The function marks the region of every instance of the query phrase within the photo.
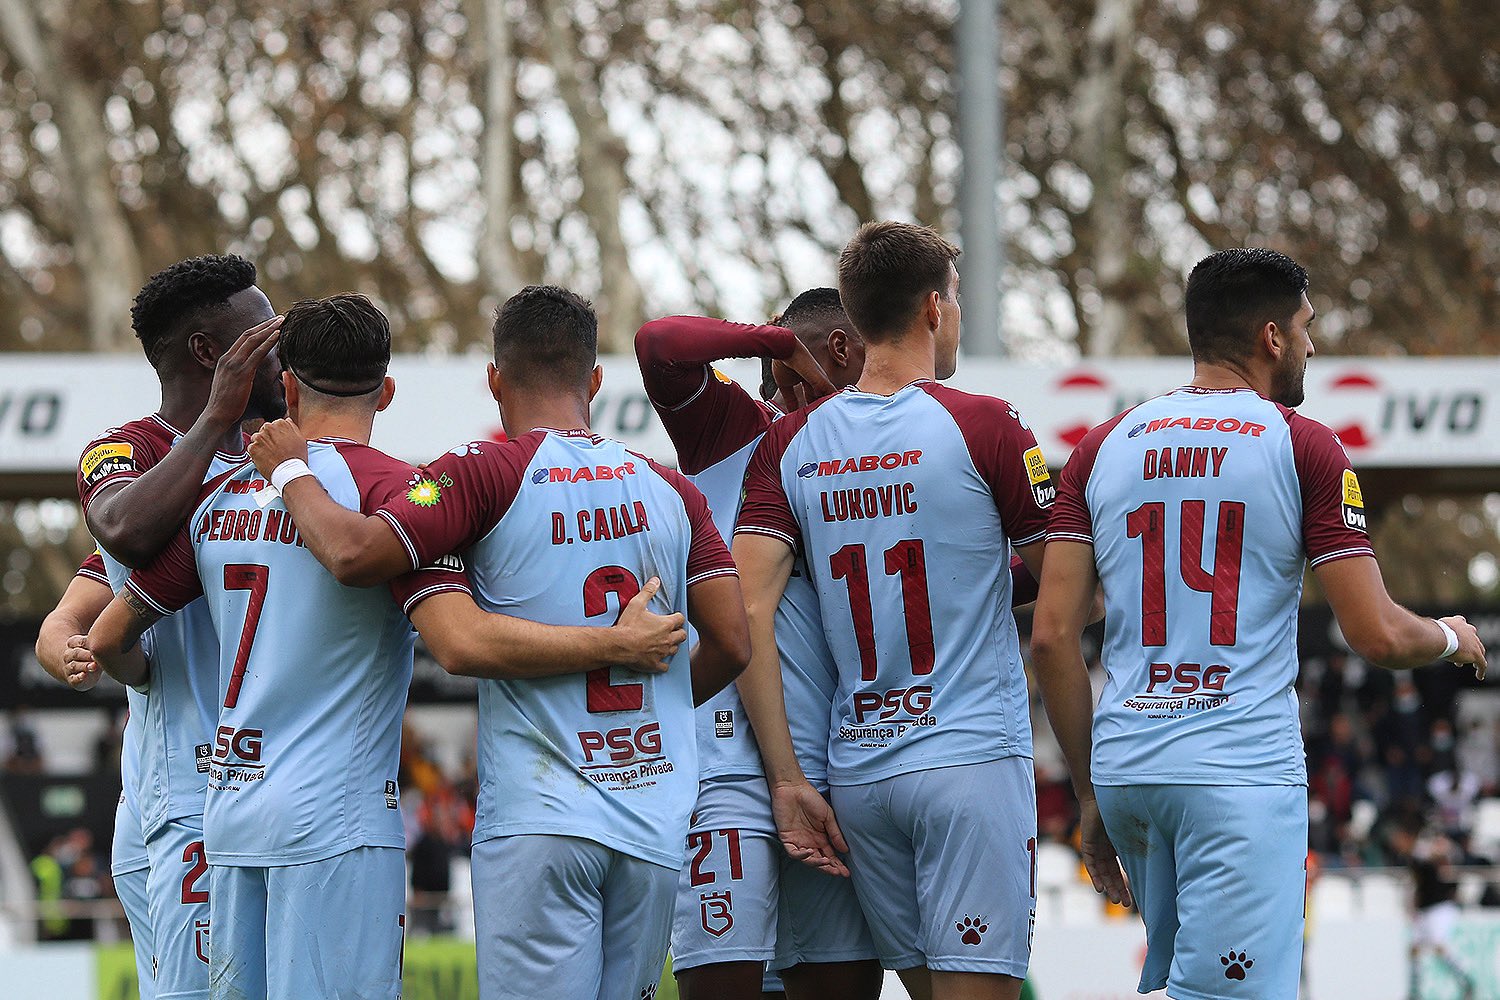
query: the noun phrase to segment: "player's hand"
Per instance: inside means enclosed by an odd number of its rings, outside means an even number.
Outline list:
[[[278,341],[283,317],[278,315],[244,332],[229,350],[218,359],[204,416],[219,426],[227,428],[240,420],[248,404],[257,371]]]
[[[1091,798],[1080,803],[1082,844],[1082,859],[1096,892],[1104,894],[1110,902],[1128,907],[1133,906],[1129,885],[1107,832],[1095,800]]]
[[[64,672],[65,678],[70,687],[77,691],[88,691],[96,685],[102,672],[87,644],[87,635],[74,635],[67,640],[63,656]]]
[[[778,783],[771,786],[773,816],[781,842],[791,857],[831,875],[847,877],[850,873],[838,855],[849,850],[840,831],[830,804],[805,778],[799,782]]]
[[[299,459],[305,462],[308,456],[307,444],[299,428],[287,417],[266,423],[253,436],[248,445],[248,452],[258,471],[268,479],[279,464],[287,460]]]
[[[650,612],[648,605],[660,589],[660,578],[652,577],[640,591],[626,604],[613,628],[622,645],[622,657],[620,665],[642,673],[661,673],[668,669],[670,660],[687,637],[684,614],[676,613],[663,616]]]
[[[780,363],[784,368],[794,374],[800,383],[800,390],[803,394],[802,403],[809,403],[838,391],[838,387],[834,386],[804,343],[797,339],[792,356]],[[773,362],[773,372],[777,369]]]
[[[1483,680],[1486,672],[1486,650],[1475,629],[1463,616],[1455,615],[1440,619],[1453,629],[1459,639],[1459,649],[1446,659],[1455,664],[1473,664],[1477,679]]]

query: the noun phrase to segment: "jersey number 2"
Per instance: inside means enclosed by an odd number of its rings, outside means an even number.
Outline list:
[[[250,594],[243,627],[223,705],[226,709],[235,707],[242,684],[266,595],[270,568],[259,564],[227,564],[224,568],[224,586],[226,590],[248,590]]]
[[[640,591],[640,585],[633,573],[622,566],[605,566],[591,572],[585,580],[583,590],[583,610],[586,617],[597,617],[608,613],[608,595],[616,594],[621,610]],[[643,685],[637,682],[616,685],[611,682],[609,667],[600,667],[586,673],[586,708],[589,713],[635,710],[640,710],[644,703]]]
[[[1206,505],[1204,500],[1184,500],[1181,504],[1180,546],[1180,570],[1183,581],[1194,591],[1211,594],[1209,640],[1215,646],[1234,646],[1237,641],[1237,620],[1246,505],[1239,501],[1222,501],[1218,508],[1213,572],[1206,572],[1202,566]],[[1143,504],[1126,515],[1127,536],[1143,540],[1141,644],[1146,647],[1161,647],[1167,643],[1166,571],[1165,564],[1166,504],[1157,500]]]

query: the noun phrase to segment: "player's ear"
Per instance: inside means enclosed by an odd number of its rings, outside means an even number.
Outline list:
[[[1284,338],[1284,331],[1273,321],[1268,321],[1260,330],[1261,345],[1272,360],[1279,361],[1281,356],[1285,349]]]
[[[603,369],[601,365],[596,364],[591,374],[589,397],[589,401],[592,402],[602,386]]]
[[[383,411],[391,404],[396,392],[396,382],[391,376],[385,376],[383,385],[379,401],[377,402],[376,412]]]
[[[929,329],[934,333],[940,328],[942,320],[941,302],[943,295],[937,291],[931,291],[926,298],[924,313]]]
[[[842,328],[836,327],[827,336],[826,347],[830,360],[839,368],[846,367],[849,359],[849,336]]]
[[[220,352],[219,346],[210,335],[202,331],[196,331],[189,334],[186,341],[186,353],[193,363],[206,369],[211,373],[215,369]]]
[[[285,401],[288,418],[295,424],[299,424],[300,385],[290,370],[284,370],[281,376],[285,394]]]
[[[490,362],[487,366],[487,383],[493,399],[498,403],[500,402],[503,388],[503,379],[494,363]]]

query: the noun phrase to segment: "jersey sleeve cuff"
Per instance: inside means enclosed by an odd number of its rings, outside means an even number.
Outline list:
[[[110,582],[107,575],[98,572],[91,569],[84,568],[80,568],[75,575],[81,577],[96,581],[110,587]]]
[[[402,604],[402,612],[408,614],[419,604],[426,599],[439,593],[446,592],[456,592],[472,595],[470,588],[457,582],[445,582],[425,587],[406,597]]]
[[[1045,528],[1023,538],[1011,540],[1011,544],[1016,547],[1026,546],[1038,542],[1046,540],[1049,534]]]
[[[747,525],[737,525],[734,530],[734,535],[745,534],[761,534],[777,538],[783,541],[789,546],[795,548],[797,540],[792,535],[775,528],[765,526],[745,524]]]
[[[1092,536],[1088,534],[1062,531],[1056,532],[1050,532],[1046,534],[1046,540],[1050,542],[1054,540],[1081,542],[1091,545],[1095,544]]]
[[[164,617],[169,616],[175,611],[166,607],[159,601],[143,590],[133,578],[126,581],[125,587],[154,610]]]
[[[374,514],[387,522],[407,552],[413,572],[420,569],[424,566],[412,541],[397,519],[384,509],[378,509]]]
[[[685,586],[689,587],[708,579],[724,576],[738,576],[737,569],[731,566],[710,569],[691,576],[687,580]]]
[[[88,494],[82,504],[82,509],[86,514],[99,492],[109,485],[116,483],[129,481],[139,477],[143,474],[136,470],[124,470],[110,475],[88,488]]]
[[[1353,557],[1362,556],[1375,557],[1373,549],[1367,546],[1359,546],[1337,550],[1320,555],[1310,560],[1310,566],[1314,568],[1327,563]]]

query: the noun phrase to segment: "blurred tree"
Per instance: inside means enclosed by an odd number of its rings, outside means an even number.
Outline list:
[[[959,155],[952,112],[951,0],[0,0],[0,350],[129,348],[128,301],[145,274],[184,256],[229,248],[255,258],[274,303],[351,288],[375,295],[391,316],[399,350],[453,350],[486,342],[488,309],[523,282],[566,283],[599,300],[604,348],[619,350],[644,314],[695,308],[751,320],[774,313],[802,286],[832,282],[835,254],[861,219],[914,217],[952,233]],[[1019,357],[1182,352],[1181,283],[1192,262],[1214,247],[1256,243],[1288,250],[1311,269],[1321,348],[1350,353],[1494,353],[1500,342],[1500,7],[1486,0],[1374,0],[1270,5],[1243,0],[1013,0],[1004,7],[1006,337]]]
[[[483,342],[485,310],[522,281],[563,281],[599,298],[606,344],[618,350],[643,313],[697,307],[752,318],[773,312],[798,285],[832,279],[832,257],[857,221],[882,214],[922,219],[950,231],[959,156],[951,114],[952,0],[306,0],[0,0],[0,286],[19,307],[0,314],[0,347],[121,347],[123,307],[143,273],[187,254],[230,247],[256,257],[276,302],[351,287],[376,295],[391,312],[403,350]],[[1005,7],[1003,84],[1007,110],[1008,335],[1023,356],[1071,343],[1085,355],[1180,351],[1182,274],[1208,248],[1239,243],[1279,245],[1311,265],[1327,347],[1358,352],[1452,353],[1496,347],[1500,253],[1500,8],[1477,0],[1366,0],[1310,5],[1121,0],[1016,0]]]

